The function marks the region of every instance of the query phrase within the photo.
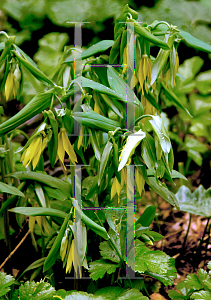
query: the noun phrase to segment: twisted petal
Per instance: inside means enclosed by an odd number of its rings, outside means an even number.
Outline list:
[[[12,95],[14,92],[14,81],[13,74],[14,73],[10,72],[7,77],[5,85],[5,90],[6,102],[9,98],[11,94]]]
[[[32,166],[34,170],[37,165],[39,161],[42,150],[42,142],[43,144],[42,139],[40,136],[40,142],[38,146],[37,152],[32,161]]]
[[[28,166],[34,157],[35,156],[37,155],[37,152],[39,148],[40,143],[42,142],[42,138],[39,136],[40,137],[36,137],[32,142],[29,147],[25,150],[21,158],[21,160],[24,159],[23,164],[24,166]]]
[[[68,138],[67,133],[66,131],[62,131],[62,135],[63,145],[65,150],[69,156],[70,160],[75,164],[77,162],[77,158],[73,147],[70,142]]]

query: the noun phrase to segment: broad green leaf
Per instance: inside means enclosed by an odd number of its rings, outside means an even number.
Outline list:
[[[101,153],[99,143],[99,139],[97,138],[97,134],[95,130],[91,130],[89,127],[88,130],[90,137],[90,141],[95,154],[96,159],[99,161],[101,161]]]
[[[25,122],[44,110],[45,109],[50,105],[53,93],[54,93],[55,89],[52,89],[47,91],[39,93],[22,109],[15,115],[0,125],[0,136],[1,136],[7,133]]]
[[[203,72],[198,75],[196,79],[196,87],[199,91],[200,93],[204,95],[209,94],[210,94],[211,88],[211,71],[209,70],[210,71]]]
[[[1,272],[0,273],[0,296],[3,296],[7,294],[10,290],[10,286],[14,283],[15,279],[15,278],[10,275],[5,274],[7,273]]]
[[[18,207],[8,210],[11,212],[22,214],[30,216],[52,216],[57,217],[64,218],[68,215],[64,212],[56,209],[51,208],[39,207]]]
[[[127,299],[134,300],[148,300],[149,298],[145,296],[143,296],[143,294],[137,289],[133,288],[133,289],[128,290],[124,292],[118,297],[117,296],[116,300],[129,300]]]
[[[117,264],[109,263],[105,260],[101,259],[100,260],[96,260],[90,263],[90,269],[89,267],[90,277],[94,280],[98,280],[99,278],[103,278],[106,273],[111,274],[115,272],[115,271],[119,265]]]
[[[95,292],[95,295],[103,297],[103,299],[107,299],[109,300],[118,299],[116,298],[126,290],[119,286],[108,286],[110,287],[105,287],[100,289]]]
[[[193,287],[193,289],[198,290],[202,289],[202,284],[199,279],[197,275],[195,274],[188,274],[184,282]],[[208,276],[207,272],[205,271],[207,276]]]
[[[111,87],[114,91],[120,95],[127,97],[127,101],[133,103],[133,102],[139,105],[141,109],[141,115],[143,112],[143,107],[141,103],[129,86],[125,82],[119,75],[117,71],[112,67],[108,67],[107,70],[108,76],[108,80]]]
[[[119,235],[121,230],[121,225],[122,219],[125,213],[125,210],[115,209],[113,211],[112,207],[111,209],[106,209],[105,216],[107,221],[109,225],[117,235]],[[118,219],[118,224],[117,222]]]
[[[124,95],[116,93],[115,91],[97,82],[91,80],[84,77],[80,77],[80,76],[75,80],[84,88],[92,88],[94,90],[100,92],[98,93],[103,93],[114,97],[124,102],[127,102],[126,97]],[[139,104],[135,102],[135,104],[136,104],[138,105]]]
[[[195,299],[204,300],[210,300],[211,298],[211,293],[210,291],[206,291],[202,290],[203,291],[194,292],[190,297],[190,299],[194,299],[195,300]]]
[[[209,274],[203,269],[199,269],[197,273],[198,273],[199,278],[204,288],[211,290],[211,278]],[[200,289],[199,287],[198,289]]]
[[[176,277],[176,272],[175,263],[174,259],[169,256],[165,253],[161,251],[154,251],[142,245],[137,245],[135,248],[135,271],[139,273],[152,272],[156,274],[165,276],[171,280]]]
[[[87,58],[97,53],[102,52],[103,52],[109,48],[113,46],[114,42],[113,40],[103,40],[93,45],[85,50],[79,55],[76,57],[75,58],[76,59],[80,59],[82,60]],[[63,62],[66,63],[70,63],[74,61],[74,56],[70,58]]]
[[[169,191],[167,187],[160,182],[158,184],[155,177],[149,177],[148,180],[147,184],[158,194],[164,199],[172,205],[177,207],[179,210],[179,204],[177,199],[174,194],[170,191]]]
[[[191,138],[187,136],[185,138],[184,145],[187,150],[189,149],[192,150],[202,153],[204,153],[208,150],[206,145],[193,138]]]
[[[128,160],[134,152],[136,148],[139,144],[145,137],[146,136],[145,132],[143,132],[140,128],[140,130],[129,136],[128,137],[125,145],[122,150],[121,156],[120,157],[120,161],[119,165],[118,170],[119,171],[125,166]]]
[[[182,65],[179,66],[178,73],[184,78],[178,77],[177,80],[177,84],[179,84],[179,89],[181,84],[182,87],[183,86],[188,83],[191,82],[200,70],[204,63],[203,59],[198,56],[194,56],[184,61]],[[179,91],[176,85],[175,89],[179,92]]]
[[[25,196],[20,190],[13,186],[11,186],[5,183],[1,182],[0,183],[0,192],[5,193],[16,195],[21,197],[25,197]]]
[[[142,225],[147,227],[151,224],[154,219],[156,212],[156,206],[150,205],[152,206],[147,207],[143,213],[140,217],[136,222],[136,225],[140,223]]]
[[[67,193],[67,196],[70,196],[71,191],[71,187],[69,183],[56,178],[49,175],[37,172],[26,172],[22,171],[24,172],[15,172],[12,176],[19,179],[20,180],[30,180],[37,181],[53,188],[61,190],[66,193]]]
[[[68,199],[68,195],[60,189],[53,188],[48,186],[43,186],[44,191],[46,192],[49,198],[54,198],[52,199],[59,200],[64,201],[64,200]]]
[[[44,300],[54,295],[55,294],[55,290],[49,283],[42,281],[38,282],[40,283],[36,283],[33,281],[31,282],[27,281],[19,287],[18,294],[19,295],[18,299],[25,300],[31,299],[34,300]]]
[[[151,135],[147,133],[145,138],[142,143],[141,148],[141,155],[146,165],[155,177],[155,164],[157,160],[156,153],[155,144],[154,140],[151,136]]]
[[[181,210],[190,213],[206,217],[210,217],[211,215],[211,188],[205,190],[203,186],[201,184],[192,194],[189,188],[185,186],[181,186],[178,191],[175,195],[178,201]]]
[[[100,296],[94,296],[96,295],[85,293],[87,292],[79,291],[76,292],[74,291],[70,292],[69,292],[67,296],[64,298],[62,299],[65,300],[92,300],[92,299],[95,300],[104,300],[106,299]],[[56,297],[55,298],[56,300]]]
[[[211,52],[211,45],[208,44],[196,38],[189,33],[182,30],[181,30],[179,34],[185,41],[189,46],[191,46],[196,49],[199,50],[207,52]]]
[[[197,151],[191,149],[187,149],[187,153],[188,157],[192,159],[197,165],[201,166],[202,164],[202,159],[203,159],[201,154]]]
[[[98,185],[100,185],[102,178],[104,174],[105,169],[108,161],[111,150],[113,146],[113,145],[109,140],[104,148],[101,159],[100,166],[98,181]]]
[[[117,100],[115,99],[110,98],[109,96],[105,94],[101,94],[102,99],[104,100],[106,104],[110,107],[111,110],[121,118],[123,118],[123,117],[118,108],[118,107],[119,106]]]
[[[169,289],[168,294],[170,298],[170,299],[175,300],[180,300],[184,299],[185,300],[189,299],[189,295],[188,297],[183,295],[180,293],[176,291],[170,290]]]
[[[82,119],[82,125],[98,130],[104,131],[105,132],[117,130],[115,129],[119,127],[121,128],[121,124],[118,122],[114,121],[99,114],[93,111],[88,111],[90,112],[75,112],[72,116],[74,119],[80,123]]]
[[[172,172],[171,176],[173,179],[178,178],[185,179],[183,180],[188,180],[184,175],[175,170],[172,170]],[[147,170],[147,176],[149,177],[150,176],[154,176],[152,172],[150,171],[152,170]],[[164,177],[165,179],[165,174]]]

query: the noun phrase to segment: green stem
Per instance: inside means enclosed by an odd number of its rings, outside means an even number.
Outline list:
[[[143,115],[138,118],[135,120],[135,125],[137,123],[142,119],[146,117],[151,117],[152,119],[152,116],[147,114],[145,115]]]
[[[201,248],[201,246],[203,242],[206,232],[210,219],[211,218],[208,218],[203,234],[202,239],[201,237],[200,241],[196,254],[195,258],[195,262],[193,271],[194,273],[198,262],[199,255]]]
[[[74,185],[75,183],[75,167],[73,166],[70,167],[71,171],[71,178],[72,192],[72,197],[74,198],[75,197],[74,193],[75,189]]]
[[[107,234],[108,238],[108,242],[113,249],[117,254],[125,271],[126,273],[126,265],[120,253],[115,244],[112,240],[108,233]],[[133,288],[132,282],[131,281],[129,277],[128,277],[130,288]],[[95,213],[95,214],[97,217],[102,227],[104,227],[96,212]]]
[[[186,235],[184,239],[183,246],[182,244],[182,249],[184,249],[186,243],[190,228],[191,222],[192,214],[189,214],[189,222],[187,230]]]

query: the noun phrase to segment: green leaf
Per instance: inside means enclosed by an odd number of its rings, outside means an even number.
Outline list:
[[[180,300],[184,299],[185,300],[189,299],[189,296],[185,296],[176,291],[170,290],[168,292],[169,297],[173,300]]]
[[[108,67],[107,70],[109,84],[114,91],[120,95],[127,97],[127,101],[138,104],[138,105],[141,109],[140,115],[144,114],[143,113],[143,107],[141,103],[129,86],[125,82],[119,75],[117,71],[113,68],[115,67]]]
[[[106,299],[100,296],[96,296],[92,294],[88,294],[88,293],[80,291],[81,292],[77,292],[73,291],[69,293],[68,294],[65,298],[62,299],[65,300],[92,300],[92,299],[95,300],[104,300]]]
[[[56,188],[67,194],[67,196],[70,196],[71,191],[71,187],[69,183],[56,178],[49,175],[37,172],[26,172],[22,171],[24,172],[16,172],[12,175],[11,176],[19,179],[20,180],[28,180],[37,181],[53,188]]]
[[[44,110],[45,109],[50,105],[53,93],[54,93],[55,89],[52,89],[47,91],[39,93],[22,109],[15,115],[0,125],[0,136],[1,136],[7,133],[13,129],[17,127],[33,117]]]
[[[166,94],[166,95],[169,99],[171,101],[176,105],[186,112],[188,115],[192,117],[192,116],[188,110],[181,104],[178,98],[170,87],[167,88],[164,83],[161,82],[161,86],[162,86]]]
[[[198,273],[199,277],[200,280],[204,288],[207,289],[211,290],[211,278],[209,274],[204,270],[203,269],[199,269],[197,273]],[[201,288],[196,288],[199,289]]]
[[[100,255],[101,253],[102,258],[106,260],[107,259],[113,262],[118,263],[120,262],[120,258],[119,257],[116,253],[116,251],[112,248],[111,248],[110,244],[106,241],[102,242],[101,242],[99,246],[100,250]]]
[[[133,289],[128,290],[124,292],[118,297],[117,296],[117,300],[129,300],[127,299],[134,300],[145,300],[149,299],[148,297],[144,296],[143,295],[138,289],[133,288]]]
[[[65,233],[66,228],[69,220],[71,216],[71,214],[67,214],[65,218],[58,234],[48,254],[44,263],[43,270],[44,273],[46,271],[53,266],[58,256],[60,247],[61,246],[61,242],[63,237]]]
[[[165,186],[160,182],[158,184],[155,177],[149,177],[148,180],[147,184],[158,194],[164,199],[172,205],[177,207],[179,210],[179,204],[177,199],[173,193],[169,191],[167,187]]]
[[[40,267],[43,265],[46,258],[47,257],[43,257],[35,261],[26,268],[21,274],[18,278],[19,279],[21,277],[28,271],[39,268]]]
[[[52,216],[61,218],[65,218],[67,215],[66,213],[56,209],[51,208],[39,207],[18,207],[8,210],[11,212],[17,213],[30,216]]]
[[[75,112],[72,116],[74,119],[80,123],[82,119],[82,125],[98,130],[105,131],[103,132],[113,131],[117,129],[118,127],[121,128],[121,124],[118,122],[114,121],[99,114],[93,111],[88,111],[90,112]]]
[[[120,157],[120,161],[119,165],[118,170],[119,171],[125,166],[128,160],[134,152],[136,148],[145,137],[146,136],[145,132],[144,132],[140,129],[139,131],[135,132],[135,133],[128,136],[126,143],[122,150],[121,156]]]
[[[35,300],[44,300],[54,295],[55,291],[55,290],[49,283],[41,281],[42,282],[36,283],[34,281],[30,282],[28,281],[26,282],[20,286],[18,292],[19,296],[18,298],[22,300],[26,300],[30,299]]]
[[[119,267],[119,265],[117,264],[109,263],[105,260],[101,259],[100,260],[96,260],[90,263],[90,269],[89,267],[90,277],[94,280],[98,280],[99,278],[103,278],[106,273],[110,274],[114,273],[117,267]]]
[[[105,287],[100,289],[95,292],[95,295],[103,297],[103,299],[113,300],[115,299],[125,291],[125,289],[124,289],[119,286],[108,286],[110,287]]]
[[[121,94],[116,93],[115,91],[99,83],[88,79],[84,77],[79,76],[76,80],[83,88],[91,88],[96,91],[100,93],[103,93],[114,97],[124,102],[127,102],[127,100],[125,96]],[[138,105],[139,104],[134,101],[136,105],[137,104]]]
[[[176,196],[177,199],[181,210],[184,211],[198,215],[206,217],[210,217],[211,215],[211,188],[205,190],[203,186],[201,184],[192,194],[189,188],[185,186],[181,186],[175,196]]]
[[[12,50],[12,51],[20,62],[34,75],[37,79],[42,81],[51,85],[55,85],[51,79],[47,77],[44,73],[32,64],[24,57],[21,57],[17,51]]]
[[[82,60],[87,58],[97,53],[102,52],[103,52],[109,48],[113,46],[114,42],[113,40],[103,40],[93,45],[87,49],[82,52],[81,54],[76,57],[75,58],[76,59],[80,59]],[[65,63],[72,63],[74,60],[74,57],[72,57],[70,58],[63,62]]]
[[[193,150],[201,153],[205,153],[208,149],[207,150],[207,146],[195,139],[193,138],[191,138],[187,136],[185,138],[184,145],[187,150]]]
[[[210,300],[211,298],[211,292],[209,291],[197,291],[199,292],[194,292],[190,297],[190,299],[195,299],[206,300]]]
[[[175,260],[162,251],[153,251],[142,245],[137,245],[135,248],[135,271],[139,273],[152,272],[159,275],[165,276],[165,279],[169,279],[169,284],[173,283],[172,279],[177,277],[176,276]]]
[[[201,94],[205,95],[210,93],[211,89],[211,71],[209,70],[210,71],[203,72],[198,75],[196,79],[196,87],[199,91]]]
[[[135,225],[136,223],[136,225],[140,223],[142,225],[147,227],[151,224],[154,219],[156,212],[156,206],[150,205],[152,206],[147,207],[143,213],[140,217],[136,222]]]
[[[208,44],[196,38],[189,33],[182,30],[181,29],[179,35],[183,38],[188,45],[191,46],[196,49],[199,50],[206,52],[211,52],[211,45]]]
[[[10,290],[10,286],[14,283],[15,279],[10,275],[5,274],[7,273],[1,272],[0,273],[0,296],[3,296],[7,294]]]
[[[102,178],[104,174],[105,169],[108,161],[111,150],[113,146],[113,145],[109,140],[104,148],[101,159],[100,166],[98,181],[98,185],[100,185]]]
[[[20,190],[15,187],[2,182],[0,182],[0,192],[5,193],[16,195],[21,197],[25,197],[25,196]]]
[[[165,153],[169,153],[171,148],[171,143],[164,125],[161,117],[157,116],[152,116],[152,120],[148,121],[151,123],[152,127],[156,134],[158,138],[162,149]]]

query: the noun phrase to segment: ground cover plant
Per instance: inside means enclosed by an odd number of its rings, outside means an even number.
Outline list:
[[[30,262],[15,278],[0,272],[0,296],[4,299],[26,299],[30,293],[32,299],[93,299],[148,299],[156,290],[156,284],[163,287],[172,286],[176,277],[175,259],[163,251],[153,248],[153,244],[162,240],[162,235],[151,228],[156,216],[156,203],[148,202],[141,216],[137,211],[145,193],[156,194],[178,210],[182,210],[204,216],[209,220],[210,214],[204,211],[203,205],[209,206],[209,190],[205,191],[202,185],[193,195],[183,185],[176,195],[169,187],[178,178],[181,184],[187,181],[186,172],[174,170],[174,155],[170,137],[176,140],[175,133],[170,133],[162,110],[165,102],[170,106],[176,106],[188,119],[195,117],[191,104],[179,99],[184,86],[175,87],[179,76],[179,43],[184,40],[189,46],[211,53],[211,46],[197,39],[173,25],[157,20],[150,24],[138,22],[138,13],[126,5],[114,24],[114,40],[103,40],[81,51],[80,41],[75,42],[75,47],[67,46],[62,49],[66,42],[66,36],[51,34],[42,39],[40,51],[36,54],[39,66],[15,43],[15,37],[3,32],[5,42],[0,43],[1,54],[0,58],[1,122],[0,126],[1,146],[0,164],[1,170],[0,190],[3,194],[0,212],[1,239],[5,239],[7,255],[0,265],[6,271],[11,258],[18,248],[24,247],[25,239],[30,235],[30,245],[36,258],[29,254]],[[170,297],[184,297],[197,300],[198,290],[205,289],[201,294],[210,293],[208,274],[202,278],[198,270],[199,279],[189,275],[190,290],[184,293],[183,288],[169,292]],[[197,121],[191,124],[191,131],[197,133],[193,141],[186,139],[182,145],[189,155],[199,166],[202,162],[201,154],[208,148],[198,141]],[[3,111],[14,98],[23,100],[25,106],[16,114],[9,119]],[[26,231],[20,243],[11,248],[11,236],[14,232],[10,225]],[[58,64],[48,66],[42,59],[43,51],[55,57],[57,50],[59,57]],[[39,90],[31,100],[27,93],[27,85]],[[70,292],[63,283],[66,279],[73,282]],[[31,131],[27,129],[30,120],[36,120]],[[82,28],[75,26],[75,39]],[[197,210],[191,210],[192,196]],[[194,279],[201,282],[192,289]],[[187,199],[181,198],[185,190]],[[205,99],[205,108],[210,107]]]

